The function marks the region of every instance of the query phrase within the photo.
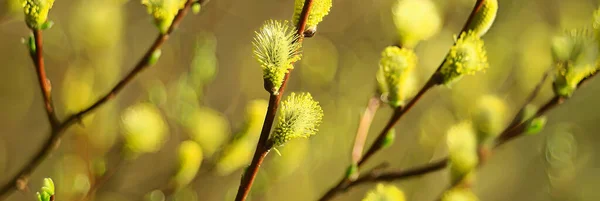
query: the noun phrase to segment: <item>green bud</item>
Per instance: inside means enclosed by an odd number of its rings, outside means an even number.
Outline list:
[[[392,12],[393,18],[400,40],[401,46],[409,48],[414,48],[420,41],[428,39],[439,32],[442,26],[442,21],[438,10],[434,2],[430,0],[398,0],[392,7]]]
[[[178,154],[179,156],[179,168],[174,178],[174,181],[177,187],[182,187],[188,185],[195,177],[201,165],[203,158],[203,154],[202,149],[199,144],[192,140],[188,140],[183,142],[179,146]]]
[[[300,60],[300,52],[301,44],[297,41],[298,35],[294,32],[294,28],[290,26],[288,21],[282,21],[267,20],[256,34],[253,43],[253,52],[255,57],[263,69],[263,77],[265,81],[265,89],[273,94],[277,94],[283,82],[284,77],[288,70],[293,69],[293,62]]]
[[[347,178],[352,181],[357,179],[359,175],[359,168],[357,164],[353,164],[349,166],[346,172],[346,178]]]
[[[40,28],[42,30],[46,30],[51,28],[54,24],[54,22],[52,21],[47,21],[41,25]]]
[[[553,86],[555,94],[564,97],[570,97],[582,80],[596,73],[599,67],[598,62],[599,50],[598,48],[600,44],[594,33],[587,30],[572,30],[558,37],[553,40],[552,47],[553,56],[556,63],[556,74]]]
[[[547,120],[548,119],[544,116],[542,116],[532,119],[529,123],[528,121],[527,126],[525,129],[525,134],[528,135],[534,135],[542,131],[546,124]]]
[[[51,201],[55,194],[55,187],[53,182],[51,178],[45,178],[43,181],[43,185],[41,188],[41,192],[37,192],[37,195],[38,201]]]
[[[441,200],[442,201],[479,201],[478,197],[469,189],[467,188],[462,188],[456,187],[454,188],[449,190],[445,192]]]
[[[159,49],[155,50],[151,55],[149,59],[148,57],[148,65],[152,65],[156,64],[158,60],[159,60],[162,53],[161,49]]]
[[[306,30],[312,29],[316,29],[317,26],[329,12],[332,6],[332,0],[313,0],[309,15],[306,24]],[[294,25],[298,24],[304,6],[305,0],[295,0],[294,9],[294,13],[292,19]]]
[[[384,141],[382,143],[382,148],[387,148],[391,146],[394,142],[396,134],[396,133],[395,129],[391,129],[385,136]]]
[[[465,179],[478,164],[477,144],[476,135],[474,132],[472,124],[469,122],[463,122],[453,127],[448,131],[447,138],[447,144],[449,152],[449,158],[450,174],[452,183],[456,184],[460,182]]]
[[[382,94],[387,95],[387,100],[392,107],[399,107],[404,105],[406,100],[415,92],[415,78],[413,71],[417,64],[417,57],[412,50],[404,48],[400,48],[393,46],[388,47],[382,52],[382,56],[379,63],[379,71],[377,77],[378,84],[380,92],[387,92]]]
[[[147,7],[147,11],[154,18],[155,24],[161,33],[165,34],[170,27],[175,16],[176,16],[180,9],[184,8],[186,0],[141,0],[141,3]]]
[[[192,10],[193,14],[197,14],[200,13],[201,9],[201,4],[198,2],[194,3],[192,6]]]
[[[443,77],[442,84],[449,85],[458,80],[464,75],[472,75],[489,67],[484,43],[476,34],[472,32],[462,33],[452,48],[451,48],[441,69],[441,73]]]
[[[501,133],[505,126],[506,106],[504,102],[497,97],[493,96],[484,96],[479,99],[477,104],[477,108],[472,117],[475,128],[477,132],[477,136],[479,144],[486,144],[492,141]]]
[[[29,28],[34,29],[41,29],[41,26],[47,21],[49,10],[53,7],[54,0],[24,0],[22,4],[24,10],[25,18],[26,23]]]
[[[377,184],[376,188],[369,191],[366,195],[362,201],[405,201],[406,199],[404,192],[397,188],[396,186],[392,185],[387,185],[379,183],[380,184]]]
[[[477,9],[475,14],[472,20],[467,27],[467,31],[473,31],[479,38],[486,34],[493,24],[495,20],[498,9],[498,0],[484,0],[483,4],[482,4],[481,8]]]
[[[29,51],[31,55],[35,55],[36,51],[37,47],[36,49],[35,39],[33,35],[31,35],[28,37],[27,44],[28,42]]]
[[[295,93],[291,93],[286,100],[281,103],[280,115],[278,119],[279,121],[269,140],[273,147],[283,146],[287,142],[293,139],[300,138],[307,138],[316,134],[318,130],[318,127],[322,121],[323,113],[322,109],[318,102],[314,101],[310,93],[301,93],[297,95]]]

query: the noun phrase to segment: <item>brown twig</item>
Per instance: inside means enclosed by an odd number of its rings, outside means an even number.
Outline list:
[[[56,129],[59,125],[59,121],[57,116],[55,112],[55,108],[52,100],[51,93],[52,88],[50,81],[47,77],[44,60],[43,53],[43,37],[42,30],[38,29],[32,29],[35,46],[35,52],[30,52],[30,56],[31,56],[34,63],[39,84],[43,97],[44,107],[49,121],[52,129]]]
[[[352,163],[357,164],[361,158],[363,150],[366,140],[368,134],[369,128],[375,115],[381,104],[381,100],[379,96],[372,96],[369,100],[366,108],[360,120],[355,139],[354,145],[352,149]]]
[[[331,189],[319,200],[321,201],[330,200],[338,191],[346,191],[355,186],[366,183],[385,181],[393,181],[405,179],[423,175],[442,170],[447,166],[448,157],[446,157],[431,163],[406,170],[394,171],[383,173],[375,173],[371,171],[353,181],[340,184],[339,189]],[[518,136],[524,132],[526,124],[524,123],[511,123],[502,133],[499,138],[497,146],[498,146]],[[539,93],[548,76],[548,72],[544,74],[541,80],[536,86],[527,98],[520,111],[523,111],[525,107],[535,99]],[[563,100],[555,97],[550,100],[539,109],[535,116],[528,120],[541,116],[551,109],[560,104]],[[521,112],[514,117],[513,122],[520,122]]]
[[[382,131],[380,132],[375,141],[369,148],[363,157],[357,163],[358,167],[361,166],[377,152],[383,147],[383,143],[386,135],[402,117],[405,114],[415,105],[428,90],[441,83],[441,75],[439,72],[442,67],[445,64],[446,60],[444,57],[444,59],[433,74],[426,83],[420,90],[417,94],[406,106],[397,108],[392,115],[392,116]],[[322,196],[320,200],[327,200],[331,199],[340,191],[351,182],[349,178],[343,177],[335,186],[330,189]],[[485,0],[477,0],[467,20],[462,28],[460,33],[468,31],[469,24],[473,21],[477,13],[482,7]],[[396,44],[396,46],[402,46],[397,44]]]
[[[291,70],[289,70],[285,75],[281,86],[277,94],[271,94],[269,98],[269,102],[265,118],[259,140],[251,163],[242,176],[235,200],[238,201],[242,201],[246,200],[259,169],[264,159],[272,147],[268,142],[270,131],[274,122],[276,114],[278,108],[284,91],[290,76]],[[309,13],[314,0],[305,0],[298,24],[297,25],[298,42],[301,43],[303,40]]]
[[[37,151],[35,156],[29,160],[23,168],[8,183],[3,185],[0,188],[0,200],[4,200],[9,195],[16,190],[22,190],[27,187],[28,179],[31,174],[50,154],[59,144],[64,131],[72,125],[80,120],[84,116],[113,98],[143,70],[149,66],[150,66],[149,60],[154,52],[161,48],[164,43],[169,37],[170,33],[178,26],[195,0],[188,0],[183,8],[179,10],[167,32],[159,34],[151,47],[147,51],[142,58],[131,71],[106,94],[101,98],[85,109],[75,114],[69,116],[55,127],[51,130],[49,139],[45,141],[44,145]],[[41,46],[35,49],[41,53]],[[42,86],[45,92],[46,87]],[[41,44],[41,39],[39,43]]]

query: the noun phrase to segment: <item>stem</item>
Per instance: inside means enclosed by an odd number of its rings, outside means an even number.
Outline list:
[[[370,126],[375,115],[380,106],[381,102],[380,98],[378,96],[374,96],[369,99],[367,106],[361,118],[358,129],[356,134],[355,141],[352,151],[352,160],[353,164],[357,164],[361,157]]]
[[[446,61],[446,56],[434,73],[413,99],[408,103],[405,107],[396,109],[392,115],[392,116],[382,131],[376,139],[374,143],[360,160],[358,160],[358,167],[360,167],[370,158],[378,151],[382,148],[385,135],[389,132],[405,113],[409,111],[420,99],[427,91],[436,85],[440,83],[440,76],[439,72],[442,67]],[[319,200],[328,200],[332,198],[343,189],[343,185],[347,185],[353,183],[348,178],[344,177]],[[474,19],[477,13],[482,7],[485,0],[477,0],[467,20],[462,28],[460,33],[468,31],[468,26]],[[395,44],[395,46],[401,47],[402,45]]]
[[[56,129],[59,125],[59,121],[57,116],[55,113],[55,108],[51,96],[51,90],[52,90],[50,81],[47,77],[43,55],[43,37],[42,30],[38,29],[32,29],[34,39],[35,43],[35,53],[31,53],[31,56],[34,63],[39,84],[43,97],[44,107],[49,121],[52,129]]]
[[[3,200],[16,190],[22,190],[26,189],[29,178],[31,174],[50,154],[53,150],[59,146],[60,140],[65,130],[78,121],[84,116],[113,98],[144,69],[150,66],[148,62],[153,52],[159,49],[168,38],[173,31],[179,24],[190,8],[194,0],[188,0],[183,8],[177,14],[167,32],[158,36],[154,42],[134,68],[105,95],[90,106],[83,110],[75,114],[70,115],[61,123],[57,120],[56,126],[51,130],[49,139],[45,141],[44,145],[37,151],[34,157],[30,159],[22,169],[7,183],[0,187],[0,200]],[[36,66],[45,97],[49,97],[49,93],[50,86],[44,73],[38,72],[43,72],[43,60],[36,60]],[[42,46],[41,45],[41,34],[34,31],[34,36],[36,39],[36,58],[41,59]],[[51,99],[45,98],[46,101]],[[203,0],[201,3],[207,2]],[[53,115],[54,110],[51,110]]]
[[[258,143],[251,164],[245,171],[241,179],[237,194],[235,200],[238,201],[242,201],[246,200],[259,169],[266,156],[272,147],[268,142],[268,140],[273,123],[284,91],[290,76],[291,70],[290,70],[285,75],[281,87],[276,95],[271,94],[269,100],[267,111]],[[299,37],[297,42],[302,43],[304,37],[304,33],[310,10],[314,0],[305,0],[299,21],[297,25],[297,33]]]
[[[270,149],[267,145],[268,140],[271,128],[274,122],[275,116],[280,102],[281,96],[281,92],[277,95],[270,95],[268,109],[265,118],[260,137],[250,166],[247,168],[242,177],[235,201],[241,201],[246,200],[259,169]]]
[[[363,165],[369,159],[378,151],[383,148],[383,144],[386,135],[404,115],[414,107],[414,106],[422,97],[427,91],[437,85],[438,81],[437,77],[435,73],[420,90],[414,98],[409,102],[408,102],[406,106],[397,108],[392,115],[392,116],[382,131],[380,132],[375,141],[369,148],[362,158],[358,162],[359,167]]]

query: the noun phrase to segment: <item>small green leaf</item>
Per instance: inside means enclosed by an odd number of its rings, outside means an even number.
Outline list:
[[[525,134],[528,135],[534,135],[540,132],[545,127],[547,120],[548,119],[544,116],[542,116],[533,119],[529,122],[525,130]]]
[[[154,51],[150,57],[149,59],[148,57],[148,63],[149,65],[153,65],[156,64],[160,57],[162,52],[160,51],[162,50],[158,49]]]
[[[50,21],[47,21],[40,26],[41,31],[42,30],[46,30],[51,28],[54,24],[54,22],[49,20]]]
[[[50,201],[53,199],[51,199],[54,195],[55,191],[55,187],[53,182],[52,179],[48,178],[45,178],[43,182],[43,186],[41,188],[41,192],[37,192],[36,194],[38,199],[38,201]]]
[[[192,6],[192,10],[193,14],[198,14],[201,10],[201,4],[198,2],[194,3]]]
[[[33,35],[30,35],[28,39],[28,46],[30,53],[30,54],[34,55],[36,51],[37,48],[36,47],[35,40]]]
[[[382,143],[382,148],[387,148],[391,146],[394,142],[396,133],[394,129],[391,129],[386,135],[383,142]]]
[[[353,164],[349,166],[346,172],[346,178],[353,181],[357,179],[359,175],[359,169],[357,165],[358,164]]]

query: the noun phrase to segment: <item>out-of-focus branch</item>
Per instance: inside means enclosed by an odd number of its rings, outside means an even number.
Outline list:
[[[44,145],[37,151],[35,156],[29,160],[23,168],[7,183],[0,187],[0,200],[4,200],[9,195],[16,190],[21,190],[26,189],[29,178],[31,174],[50,154],[60,144],[60,140],[65,130],[88,114],[113,98],[143,70],[151,65],[150,59],[155,51],[159,50],[169,37],[174,30],[180,23],[190,8],[192,4],[196,2],[195,0],[188,0],[185,4],[184,8],[180,9],[173,20],[167,32],[159,34],[152,45],[131,71],[107,93],[84,110],[69,116],[63,121],[56,124],[51,130],[49,139],[45,141]],[[45,97],[50,97],[49,95],[49,83],[44,74],[39,76],[42,87]],[[36,53],[36,58],[41,58],[41,35],[34,30],[34,37],[38,36],[40,45],[35,49],[40,53]],[[43,70],[43,62],[36,62],[37,68]],[[54,114],[54,110],[47,110],[48,114]],[[201,4],[206,1],[200,1]],[[42,68],[38,67],[40,63]],[[46,101],[51,99],[45,98]],[[36,45],[38,42],[36,38]]]

